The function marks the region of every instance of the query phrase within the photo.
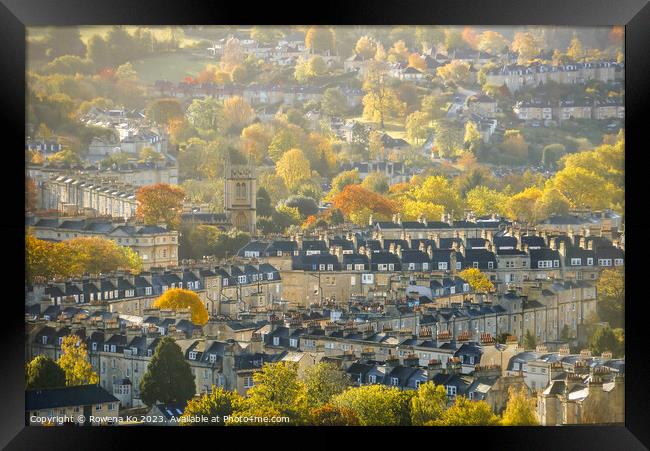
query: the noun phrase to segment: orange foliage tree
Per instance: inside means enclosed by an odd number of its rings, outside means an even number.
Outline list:
[[[142,218],[146,224],[155,224],[159,222],[163,222],[171,228],[178,228],[180,221],[180,216],[182,208],[182,202],[185,196],[184,190],[178,186],[171,185],[163,183],[142,186],[136,191],[137,209],[136,213],[138,217]]]
[[[339,210],[349,219],[353,222],[360,225],[367,224],[370,216],[377,219],[384,219],[389,217],[397,211],[397,206],[394,201],[364,188],[359,185],[347,185],[343,190],[332,198],[332,205]]]
[[[197,325],[205,325],[208,321],[208,311],[197,294],[192,291],[178,288],[174,288],[166,291],[158,298],[156,300],[153,305],[154,308],[180,310],[189,308],[191,312],[191,321]]]

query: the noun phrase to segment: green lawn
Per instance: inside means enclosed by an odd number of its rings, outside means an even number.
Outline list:
[[[194,76],[208,64],[214,64],[216,61],[207,57],[203,58],[185,53],[173,53],[154,56],[132,61],[133,66],[140,78],[144,83],[149,84],[162,79],[174,82],[180,82],[186,75]]]

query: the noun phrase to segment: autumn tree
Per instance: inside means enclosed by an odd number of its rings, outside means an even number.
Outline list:
[[[439,152],[441,156],[449,157],[454,155],[462,148],[463,140],[463,129],[456,124],[448,120],[441,120],[443,119],[434,121],[433,126],[435,139],[434,141],[435,147]]]
[[[387,176],[383,173],[379,172],[373,172],[366,177],[361,184],[362,187],[366,189],[374,192],[380,194],[386,194],[389,189],[389,180]]]
[[[105,273],[120,269],[140,271],[142,263],[140,258],[131,248],[120,246],[111,240],[98,237],[80,237],[69,240],[54,243],[38,239],[28,234],[25,239],[26,275],[29,281],[33,282],[46,280],[56,277],[78,277],[84,274],[94,274]]]
[[[273,132],[271,128],[268,124],[258,123],[254,123],[244,128],[241,133],[242,150],[245,155],[250,157],[256,163],[261,163],[267,155],[267,150],[273,136]]]
[[[529,330],[526,330],[526,332],[524,336],[523,344],[525,349],[528,350],[532,350],[536,349],[537,343],[537,339],[535,335]]]
[[[413,426],[423,426],[439,418],[446,407],[447,403],[447,396],[445,388],[441,385],[436,385],[432,382],[427,382],[422,384],[418,387],[416,395],[412,398],[410,408],[411,422]]]
[[[516,32],[511,44],[511,48],[514,52],[518,52],[518,64],[527,64],[536,57],[540,53],[541,47],[539,40],[532,32]]]
[[[187,109],[186,114],[187,121],[194,127],[199,130],[208,131],[217,131],[222,120],[223,112],[223,105],[217,100],[212,97],[209,97],[205,99],[194,99]]]
[[[343,171],[338,174],[332,179],[331,188],[329,195],[330,198],[339,193],[348,185],[355,185],[360,184],[361,180],[359,176],[358,170],[354,169],[349,171]]]
[[[537,199],[535,209],[536,207],[536,216],[538,220],[542,220],[554,215],[565,215],[569,213],[571,206],[571,201],[552,185],[550,182],[547,187],[543,190],[542,195]]]
[[[226,129],[232,131],[239,133],[243,128],[251,122],[254,116],[254,111],[248,103],[241,96],[233,96],[235,97],[230,97],[224,100],[223,111],[223,118],[225,122]]]
[[[259,412],[269,412],[277,416],[288,416],[291,424],[303,424],[307,419],[308,409],[305,384],[299,380],[297,364],[291,362],[265,363],[261,370],[253,374],[254,386],[248,390],[248,397],[244,400],[240,409],[233,413],[233,417],[243,416],[260,415]]]
[[[583,48],[582,43],[578,38],[574,36],[571,41],[569,46],[567,49],[566,55],[574,61],[578,62],[582,60],[585,56],[585,52]]]
[[[393,61],[406,61],[410,53],[408,48],[406,44],[403,40],[397,40],[389,50],[389,58]]]
[[[488,215],[493,214],[506,215],[505,205],[508,199],[508,196],[496,190],[494,190],[484,186],[478,186],[468,191],[466,197],[467,206],[477,215]]]
[[[505,49],[507,49],[509,44],[502,34],[497,32],[488,30],[484,32],[479,35],[478,48],[481,51],[489,53],[493,55],[500,53]]]
[[[493,292],[495,288],[487,275],[483,273],[480,269],[476,268],[468,268],[459,273],[459,277],[466,281],[470,285],[472,289],[478,293],[488,293]]]
[[[192,416],[205,416],[209,418],[219,417],[220,421],[213,423],[199,423],[188,421],[181,421],[180,425],[184,426],[203,425],[216,425],[221,426],[225,425],[222,417],[231,415],[236,407],[241,403],[241,399],[237,392],[225,390],[224,388],[213,385],[210,392],[204,394],[197,398],[190,399],[186,406],[182,416],[184,418],[188,418]]]
[[[529,393],[525,385],[522,385],[518,391],[513,385],[508,390],[508,399],[506,407],[502,417],[502,425],[507,426],[534,426],[539,425],[536,413],[536,401]]]
[[[375,54],[377,50],[377,45],[375,41],[371,37],[367,36],[361,36],[358,40],[355,46],[355,50],[356,54],[360,55],[363,59],[367,59],[372,58]]]
[[[74,386],[90,384],[98,384],[99,378],[92,368],[85,343],[77,335],[69,335],[64,337],[61,346],[61,354],[57,362],[59,366],[65,373],[66,386]]]
[[[385,120],[392,116],[398,116],[404,111],[405,105],[398,98],[395,89],[389,85],[386,67],[384,63],[373,61],[368,66],[365,79],[363,83],[363,88],[366,93],[362,99],[363,107],[363,117],[368,120],[379,122],[381,128],[385,129]]]
[[[195,325],[204,326],[208,321],[208,311],[197,294],[193,291],[179,288],[170,288],[154,301],[153,307],[160,309],[185,310],[190,309],[191,313],[191,320]]]
[[[427,113],[417,111],[410,114],[406,119],[406,124],[405,126],[408,138],[416,143],[416,144],[422,140],[426,139],[428,132],[428,127],[429,119]]]
[[[537,201],[542,195],[542,191],[536,187],[530,187],[510,197],[506,204],[506,210],[510,218],[530,224],[534,224],[537,220]]]
[[[310,411],[308,424],[311,426],[359,426],[359,420],[354,412],[350,409],[335,406],[331,404],[326,404],[319,407],[315,408]]]
[[[623,327],[624,323],[625,295],[625,272],[621,269],[604,269],[601,273],[596,286],[597,292],[597,298],[598,314],[602,321],[606,321],[613,327]]]
[[[28,390],[42,389],[64,387],[66,386],[66,373],[54,360],[44,355],[37,356],[27,364],[26,375],[26,382]]]
[[[308,180],[311,175],[311,166],[304,154],[302,150],[294,148],[285,152],[276,164],[276,174],[283,179],[288,189],[291,191],[295,190],[302,182]]]
[[[443,411],[439,419],[435,420],[428,424],[439,426],[495,426],[499,424],[499,419],[492,411],[488,403],[484,401],[472,401],[463,396],[457,396],[453,405],[447,409]]]
[[[162,222],[174,229],[179,226],[182,209],[182,203],[185,196],[184,190],[178,186],[161,183],[143,186],[136,191],[137,208],[136,215],[143,219],[146,224],[154,224]]]
[[[342,392],[351,385],[351,382],[347,374],[346,374],[333,364],[321,362],[307,369],[305,373],[305,381],[307,400],[310,406],[315,407],[320,407],[330,402],[332,398]]]
[[[420,47],[423,52],[430,49],[435,49],[438,45],[443,43],[445,38],[444,31],[440,27],[430,26],[417,26],[415,29],[415,38]]]
[[[421,185],[413,187],[410,193],[414,199],[422,202],[426,202],[443,207],[445,212],[452,214],[456,217],[462,215],[463,203],[456,189],[450,183],[448,179],[442,176],[430,176],[425,178]]]
[[[368,224],[368,220],[371,215],[377,219],[386,218],[390,217],[396,210],[396,206],[393,201],[381,195],[368,190],[358,185],[347,185],[342,191],[334,196],[331,201],[334,207],[338,209],[353,222],[359,225],[364,225]]]
[[[478,127],[475,122],[471,121],[467,121],[465,125],[463,141],[466,147],[469,151],[475,155],[478,155],[481,148],[483,144],[483,140],[479,131]]]
[[[409,67],[413,67],[423,72],[426,71],[427,67],[425,60],[418,54],[417,53],[413,53],[409,55],[408,60],[408,65]]]
[[[503,141],[500,146],[502,152],[518,161],[527,161],[528,157],[528,144],[525,140],[524,136],[517,130],[506,130]]]
[[[222,70],[226,72],[232,72],[236,67],[241,66],[244,61],[245,57],[244,51],[240,41],[237,38],[231,37],[225,43],[222,57],[220,62]]]
[[[183,117],[183,110],[178,100],[174,99],[168,99],[164,98],[162,99],[156,99],[151,101],[146,108],[146,114],[147,118],[159,125],[166,126],[171,120],[178,119]]]
[[[470,69],[469,64],[463,62],[459,60],[452,60],[451,62],[443,66],[439,67],[436,71],[438,76],[439,76],[447,83],[459,84],[465,82],[468,78],[470,73],[469,70]]]
[[[151,406],[158,402],[163,404],[176,403],[184,404],[195,395],[195,380],[189,364],[186,360],[180,347],[171,337],[162,337],[159,342],[140,383],[140,389],[141,399],[147,406]]]
[[[357,387],[349,388],[344,392],[335,396],[332,401],[333,405],[351,410],[358,417],[360,426],[397,426],[410,424],[409,405],[414,393],[407,393],[395,387],[374,384]]]
[[[335,34],[334,29],[320,26],[312,26],[307,32],[305,36],[305,46],[313,53],[319,53],[332,52],[335,47]]]

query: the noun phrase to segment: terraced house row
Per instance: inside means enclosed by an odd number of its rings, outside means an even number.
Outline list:
[[[215,315],[232,315],[241,310],[264,310],[282,299],[282,291],[281,278],[278,270],[268,263],[257,265],[248,265],[180,267],[173,270],[166,270],[155,268],[137,275],[122,272],[118,272],[108,275],[55,282],[51,281],[42,285],[29,286],[26,290],[26,304],[35,309],[37,305],[41,312],[51,306],[74,306],[80,304],[106,304],[110,312],[118,312],[126,314],[141,314],[151,308],[156,298],[171,288],[180,288],[195,291],[203,301],[209,313]]]

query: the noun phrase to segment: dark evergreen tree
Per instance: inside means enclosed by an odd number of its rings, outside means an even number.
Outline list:
[[[140,384],[141,397],[144,403],[150,406],[157,402],[166,404],[171,403],[185,403],[194,396],[196,392],[194,378],[189,364],[185,359],[180,347],[169,337],[163,337],[158,345]]]
[[[28,390],[62,387],[66,387],[66,379],[64,370],[52,359],[43,355],[39,355],[27,364],[26,379]]]

